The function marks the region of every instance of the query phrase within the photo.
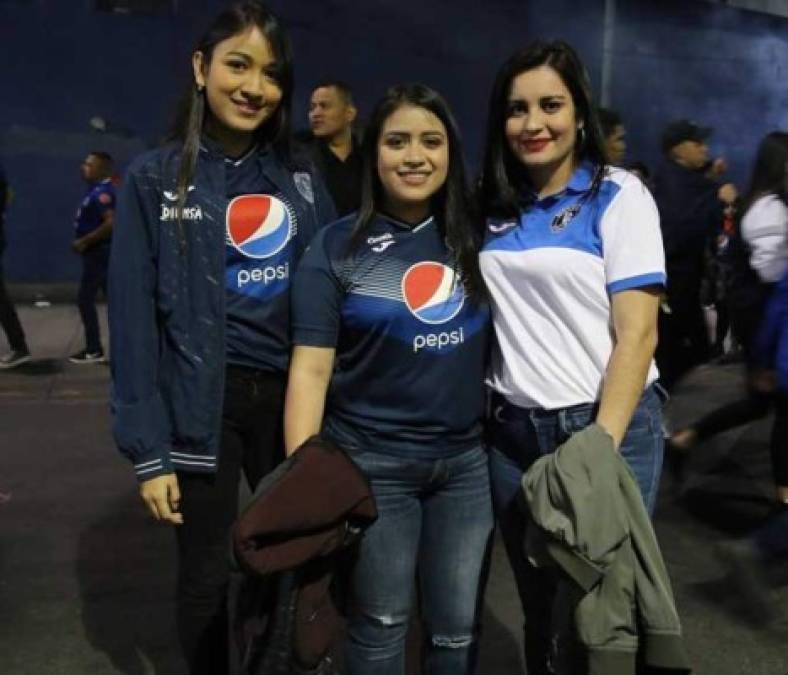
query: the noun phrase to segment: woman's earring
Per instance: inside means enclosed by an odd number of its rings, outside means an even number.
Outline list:
[[[586,136],[584,127],[579,127],[577,133],[577,145],[581,147],[585,144]]]
[[[204,85],[197,84],[196,86],[197,92],[201,94],[204,90],[205,89]]]

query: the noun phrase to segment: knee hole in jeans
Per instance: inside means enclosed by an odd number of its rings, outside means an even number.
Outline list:
[[[464,649],[473,644],[475,640],[475,636],[471,634],[467,635],[432,635],[430,639],[432,645],[437,648],[456,649]]]

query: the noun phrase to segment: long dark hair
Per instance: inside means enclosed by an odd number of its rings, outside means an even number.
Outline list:
[[[788,206],[788,132],[774,131],[765,136],[759,145],[749,186],[743,202],[741,212],[746,212],[758,198],[768,194],[775,194]]]
[[[577,160],[589,160],[598,167],[592,187],[592,193],[597,190],[604,174],[605,160],[604,142],[593,103],[589,76],[582,62],[573,48],[564,41],[543,42],[539,41],[514,54],[499,69],[490,94],[487,124],[487,132],[480,192],[481,207],[485,216],[517,217],[519,210],[519,201],[522,187],[530,182],[527,172],[521,163],[512,153],[504,134],[506,122],[509,114],[509,96],[513,79],[524,72],[543,66],[549,66],[559,75],[570,93],[574,104],[577,120],[583,122],[583,140],[575,145]]]
[[[351,250],[357,248],[364,239],[377,213],[381,210],[384,194],[377,167],[380,136],[386,120],[399,108],[408,106],[422,108],[432,113],[443,123],[447,134],[449,157],[447,176],[443,186],[431,197],[431,209],[437,225],[455,259],[455,266],[469,296],[474,300],[484,296],[484,286],[479,268],[478,255],[481,239],[476,212],[467,181],[461,141],[457,125],[446,101],[433,89],[421,84],[402,84],[390,88],[374,108],[367,126],[362,147],[362,190],[361,201],[351,240]]]
[[[292,54],[289,40],[283,26],[277,17],[256,0],[247,0],[230,5],[217,16],[197,43],[193,51],[203,53],[203,62],[207,67],[211,63],[215,47],[221,42],[256,26],[268,41],[275,60],[277,79],[282,92],[281,100],[274,114],[255,131],[256,140],[269,143],[284,158],[289,157],[290,122],[293,87]],[[185,203],[188,187],[193,177],[200,148],[200,142],[207,114],[212,114],[206,103],[205,91],[197,88],[196,83],[192,82],[176,116],[169,138],[182,143],[177,179],[177,211],[180,215]]]

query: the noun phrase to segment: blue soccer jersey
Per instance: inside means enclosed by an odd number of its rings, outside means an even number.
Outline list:
[[[76,213],[74,222],[75,238],[80,238],[99,228],[102,224],[103,218],[108,211],[114,211],[116,207],[116,198],[115,187],[109,177],[89,187]],[[100,241],[101,245],[109,245],[110,239]]]
[[[270,345],[287,344],[290,276],[292,268],[303,246],[296,239],[298,229],[295,209],[279,191],[267,181],[255,156],[259,151],[254,149],[238,160],[225,159],[227,205],[225,221],[226,235],[226,264],[225,275],[227,328],[226,332],[227,362],[268,370],[278,370],[270,352]]]
[[[300,264],[292,292],[292,323],[294,345],[336,348],[336,360],[327,400],[324,432],[343,446],[408,457],[438,458],[459,452],[479,442],[484,400],[483,380],[489,333],[489,307],[472,301],[466,295],[436,222],[431,218],[413,227],[379,216],[356,249],[349,250],[354,217],[348,217],[324,229],[315,237]]]
[[[618,292],[666,284],[665,267],[657,208],[647,188],[633,175],[618,168],[608,168],[595,192],[592,188],[596,166],[581,164],[562,193],[535,200],[516,219],[490,219],[479,263],[490,295],[496,338],[489,378],[491,388],[518,406],[556,409],[597,400],[614,345],[610,298]],[[657,379],[657,369],[652,361],[647,378],[647,385]]]

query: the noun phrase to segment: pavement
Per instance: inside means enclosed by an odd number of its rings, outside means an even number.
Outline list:
[[[83,347],[81,326],[74,306],[57,304],[42,308],[19,306],[35,361],[14,371],[0,372],[0,675],[154,675],[183,675],[173,621],[174,538],[167,528],[150,521],[143,510],[131,470],[113,447],[108,409],[109,369],[105,365],[70,365],[65,357]],[[694,452],[683,487],[664,474],[655,524],[674,588],[688,648],[697,675],[788,675],[788,585],[776,575],[768,592],[777,617],[768,623],[748,610],[748,604],[716,552],[718,543],[741,537],[765,519],[770,510],[771,488],[767,446],[769,419],[721,435]],[[500,541],[496,541],[486,595],[478,674],[522,675],[522,615]],[[679,388],[667,408],[674,429],[741,393],[742,378],[740,365],[699,367]]]

